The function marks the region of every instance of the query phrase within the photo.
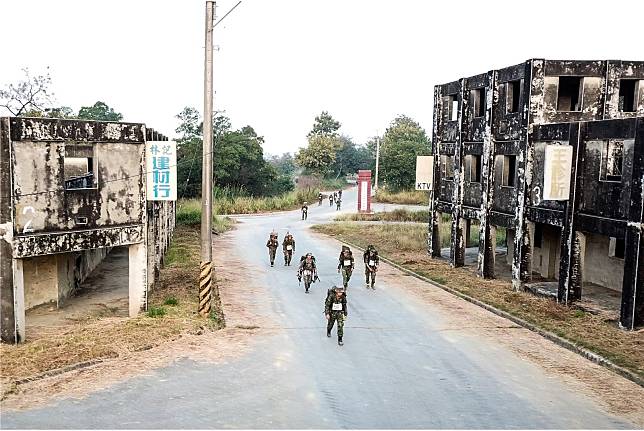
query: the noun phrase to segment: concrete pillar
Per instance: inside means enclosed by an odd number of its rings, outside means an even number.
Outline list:
[[[457,218],[453,218],[452,223],[452,230],[450,254],[450,262],[453,267],[460,267],[464,266],[465,254],[465,238],[464,233],[466,229],[466,220],[459,217]]]
[[[12,179],[11,146],[9,135],[9,123],[8,118],[0,118],[0,125],[0,336],[3,342],[14,343],[21,341],[16,325],[16,316],[14,310],[14,296],[13,251],[12,247],[13,235],[13,226],[12,213],[13,201],[11,197],[13,193]]]
[[[24,342],[26,335],[26,320],[25,307],[24,284],[24,280],[23,259],[13,259],[13,295],[14,297],[13,312],[15,320],[15,342]]]
[[[642,181],[644,174],[644,119],[637,119],[633,161],[633,169],[631,182],[629,215],[626,229],[625,244],[624,275],[623,279],[620,315],[620,326],[626,329],[632,330],[644,323],[644,242],[642,236],[644,209],[644,200],[642,196],[644,185]]]
[[[143,242],[135,244],[129,246],[129,317],[136,317],[140,311],[147,309],[147,251],[146,244]]]
[[[438,196],[440,192],[439,182],[440,180],[440,127],[442,107],[442,96],[440,86],[434,87],[434,108],[432,149],[433,159],[433,174],[432,189],[429,195],[429,209],[430,211],[428,225],[427,253],[432,257],[441,257],[441,249],[440,226],[441,213],[437,211]]]
[[[466,228],[465,221],[462,216],[464,176],[463,167],[463,139],[465,132],[463,127],[464,115],[469,105],[469,98],[464,95],[465,79],[461,79],[460,82],[458,99],[460,108],[457,116],[458,130],[456,137],[454,156],[454,173],[452,203],[452,223],[450,253],[450,265],[454,267],[459,267],[464,266],[465,248],[465,244],[464,232]]]
[[[557,302],[568,304],[573,301],[581,298],[583,267],[583,261],[585,253],[585,236],[576,229],[574,216],[579,204],[578,194],[576,189],[577,181],[578,155],[583,153],[582,142],[579,137],[583,135],[580,123],[571,123],[569,131],[569,144],[573,146],[573,151],[570,188],[570,194],[565,206],[560,255],[559,280]]]
[[[488,73],[488,82],[486,94],[485,131],[483,138],[483,150],[481,158],[481,175],[482,199],[480,213],[479,238],[478,269],[478,276],[489,279],[495,278],[496,229],[490,222],[490,214],[493,200],[494,164],[494,141],[492,132],[493,116],[493,108],[498,102],[499,95],[496,83],[498,72],[493,71]]]
[[[430,211],[430,217],[428,237],[428,251],[431,257],[441,257],[441,244],[440,225],[440,221],[442,214],[435,210]]]

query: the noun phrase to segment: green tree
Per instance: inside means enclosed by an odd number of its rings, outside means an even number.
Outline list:
[[[257,196],[283,193],[293,188],[293,179],[289,176],[283,176],[270,164],[264,159],[263,148],[264,138],[258,135],[250,125],[237,130],[232,130],[230,120],[217,112],[213,119],[213,175],[216,187],[227,188],[239,193]],[[201,195],[202,159],[203,146],[202,141],[203,122],[196,108],[186,107],[176,117],[180,122],[175,132],[181,135],[177,140],[177,172],[179,188],[179,196],[194,197]]]
[[[117,112],[102,101],[97,101],[93,106],[89,107],[81,107],[78,114],[78,118],[81,119],[99,121],[120,121],[123,119],[123,115]]]
[[[309,136],[309,142],[307,148],[300,148],[300,152],[296,153],[295,160],[298,165],[311,173],[323,176],[328,175],[331,171],[332,166],[336,159],[336,154],[341,145],[339,138],[330,136],[318,135]]]
[[[342,125],[338,121],[333,118],[327,111],[323,111],[319,116],[315,117],[315,121],[312,130],[308,133],[307,137],[310,138],[318,135],[330,137],[334,137],[338,136],[338,131]]]
[[[29,117],[53,118],[66,119],[72,119],[76,118],[76,117],[72,108],[65,106],[60,107],[52,108],[46,108],[43,110],[32,109],[25,112],[22,116]]]
[[[336,153],[336,159],[331,168],[335,177],[338,178],[344,175],[355,173],[360,169],[364,169],[368,168],[368,161],[363,147],[359,147],[348,137],[343,135],[339,137],[340,146]]]
[[[380,173],[386,185],[394,190],[406,189],[414,187],[415,177],[416,156],[430,154],[430,143],[425,131],[417,122],[406,116],[402,115],[394,119],[384,134],[380,149]]]
[[[275,168],[280,175],[292,176],[295,174],[296,168],[295,160],[292,154],[287,152],[279,156],[275,155],[269,157],[268,162],[270,164]]]

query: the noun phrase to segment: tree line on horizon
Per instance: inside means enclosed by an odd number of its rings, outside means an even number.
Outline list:
[[[358,145],[346,134],[341,132],[341,124],[325,110],[315,117],[311,131],[307,135],[307,146],[294,153],[287,152],[280,155],[265,156],[263,149],[264,140],[250,125],[234,130],[228,117],[216,112],[213,118],[213,172],[215,187],[238,195],[261,196],[274,196],[293,190],[298,177],[312,177],[322,181],[327,180],[338,182],[361,169],[375,170],[376,144],[380,141],[380,176],[384,185],[394,191],[414,188],[416,156],[430,154],[430,142],[425,131],[416,121],[405,115],[399,115],[391,122],[383,135],[371,138],[368,142]],[[54,107],[53,94],[50,89],[52,81],[48,71],[44,74],[32,76],[28,69],[23,69],[25,76],[23,80],[0,89],[0,105],[15,116],[22,116],[105,121],[122,121],[124,116],[102,101],[98,101],[91,106],[82,106],[76,114],[69,106]],[[180,121],[177,129],[177,169],[179,196],[189,198],[200,196],[201,192],[203,121],[198,110],[192,107],[186,107],[175,117]]]

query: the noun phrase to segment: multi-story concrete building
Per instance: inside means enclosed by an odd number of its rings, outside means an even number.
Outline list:
[[[429,251],[434,257],[441,254],[439,225],[441,217],[451,217],[450,261],[453,266],[463,266],[472,226],[476,226],[479,233],[477,267],[480,276],[495,278],[496,230],[505,230],[507,239],[507,260],[515,289],[524,289],[535,278],[558,283],[557,300],[567,302],[581,298],[584,284],[601,286],[621,292],[620,325],[630,329],[644,322],[644,305],[642,247],[640,243],[642,215],[642,153],[644,142],[644,62],[616,61],[560,61],[533,59],[521,64],[435,86],[433,140],[435,186],[431,204]],[[571,146],[573,155],[571,169],[557,174],[556,181],[571,185],[566,200],[544,200],[544,166],[546,147],[554,145]]]
[[[25,334],[25,310],[43,303],[62,305],[84,279],[101,261],[113,246],[129,247],[129,314],[135,315],[146,306],[148,289],[152,284],[174,226],[174,202],[146,202],[145,141],[168,139],[141,124],[33,118],[0,118],[0,302],[2,339],[6,341],[22,341]]]

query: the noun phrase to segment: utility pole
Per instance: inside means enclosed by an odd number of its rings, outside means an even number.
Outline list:
[[[376,153],[376,158],[375,177],[375,181],[374,190],[375,192],[378,188],[378,182],[379,166],[379,162],[380,142],[380,137],[376,135],[376,146],[377,144]]]
[[[204,94],[203,149],[202,190],[201,245],[201,254],[199,288],[199,313],[203,316],[209,316],[211,309],[212,283],[212,197],[213,176],[212,174],[213,166],[212,160],[213,148],[213,42],[214,12],[216,5],[214,1],[207,0],[206,5],[205,33]]]

